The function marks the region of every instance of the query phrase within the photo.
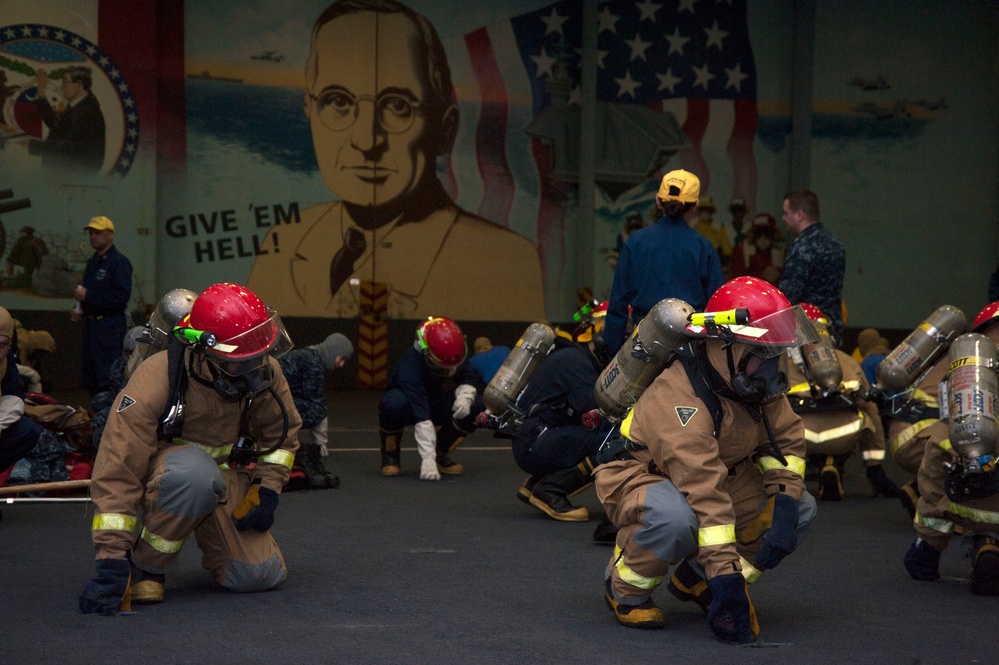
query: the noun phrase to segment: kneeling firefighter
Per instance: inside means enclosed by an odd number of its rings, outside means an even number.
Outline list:
[[[109,615],[129,609],[131,602],[148,604],[163,601],[165,575],[178,558],[184,542],[193,533],[203,554],[202,563],[221,586],[232,591],[249,592],[273,589],[288,576],[284,559],[269,530],[274,521],[279,495],[292,467],[301,422],[275,357],[292,347],[280,318],[244,286],[228,283],[212,285],[198,296],[189,314],[179,321],[166,353],[153,354],[139,366],[115,400],[95,463],[90,493],[96,508],[92,529],[98,576],[86,585],[78,601],[82,612]]]
[[[877,404],[866,399],[870,389],[860,364],[853,358],[835,347],[828,331],[829,320],[818,307],[809,303],[799,303],[818,331],[821,340],[816,344],[806,344],[801,350],[793,349],[790,353],[788,398],[795,412],[801,417],[804,424],[808,457],[819,470],[819,499],[827,501],[839,501],[845,496],[841,479],[846,460],[856,451],[861,456],[874,496],[898,497],[898,489],[881,467],[886,454],[884,431]]]
[[[524,414],[499,433],[511,437],[515,460],[520,468],[530,474],[518,491],[518,498],[534,506],[553,519],[561,521],[588,521],[589,514],[586,508],[573,506],[568,497],[583,491],[593,483],[594,458],[612,426],[606,421],[595,429],[583,426],[581,415],[597,408],[593,385],[607,360],[602,334],[608,304],[604,301],[585,314],[574,332],[573,342],[556,336],[554,348],[537,368],[517,401],[517,409]]]
[[[421,461],[420,479],[437,482],[442,475],[461,475],[464,471],[463,465],[454,461],[450,455],[476,427],[476,416],[486,409],[476,387],[478,376],[467,359],[467,343],[458,323],[443,317],[428,317],[417,329],[413,346],[403,353],[393,371],[378,406],[378,418],[381,440],[381,476],[400,476],[400,441],[405,427],[412,425]]]
[[[661,629],[665,616],[652,600],[652,592],[676,564],[668,586],[677,599],[696,602],[706,614],[708,625],[719,640],[731,643],[755,642],[759,629],[747,585],[795,550],[805,528],[815,515],[815,499],[804,489],[805,447],[802,423],[785,398],[787,350],[818,339],[814,328],[804,313],[771,284],[753,277],[740,277],[727,282],[711,296],[703,314],[692,314],[687,333],[697,339],[676,351],[676,358],[643,393],[621,425],[624,447],[613,460],[595,468],[596,493],[619,532],[605,578],[605,600],[622,626]]]
[[[945,436],[931,438],[927,444],[918,470],[919,492],[914,523],[917,538],[904,556],[904,565],[913,579],[923,581],[940,580],[939,561],[955,533],[962,533],[964,549],[971,563],[970,588],[973,594],[999,596],[999,403],[999,302],[993,302],[980,311],[973,324],[973,331],[956,338],[947,350],[947,374],[940,383],[940,426],[944,427]]]

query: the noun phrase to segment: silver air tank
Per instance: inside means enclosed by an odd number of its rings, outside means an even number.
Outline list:
[[[807,368],[810,381],[824,396],[838,390],[843,378],[843,371],[839,362],[834,343],[825,325],[821,323],[813,321],[815,327],[819,334],[819,341],[811,344],[805,344],[802,348],[802,355]]]
[[[968,329],[967,321],[963,312],[959,308],[948,305],[943,305],[938,308],[885,357],[876,370],[876,381],[877,387],[887,392],[898,392],[907,389],[949,346],[954,339]]]
[[[957,338],[950,347],[947,380],[947,412],[951,445],[964,461],[968,474],[981,472],[982,458],[994,457],[997,452],[999,405],[999,376],[997,372],[998,357],[996,346],[989,337],[976,333],[968,333]]]
[[[125,372],[125,378],[130,377],[133,371],[147,358],[157,352],[165,349],[173,329],[181,319],[190,312],[198,293],[182,288],[177,288],[166,293],[157,304],[149,319],[135,350],[130,357]]]
[[[555,334],[551,327],[542,323],[532,323],[521,336],[485,389],[483,396],[487,413],[491,416],[499,416],[507,412],[516,401],[538,366],[550,351],[554,343]]]
[[[639,323],[630,337],[599,376],[594,386],[595,398],[602,415],[612,420],[622,420],[644,391],[664,369],[673,351],[687,343],[689,339],[685,334],[688,316],[695,311],[688,303],[679,299],[668,298],[657,303]]]

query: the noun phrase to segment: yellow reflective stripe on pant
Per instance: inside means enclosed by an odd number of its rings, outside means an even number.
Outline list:
[[[888,447],[894,457],[898,449],[909,442],[923,430],[939,422],[939,419],[926,419],[917,422],[903,430],[888,442]]]
[[[928,528],[943,534],[948,534],[953,532],[955,524],[952,521],[944,519],[926,517],[917,512],[914,518],[914,522],[918,525]]]
[[[615,545],[615,567],[622,581],[641,589],[650,590],[658,586],[664,578],[664,576],[652,577],[646,577],[641,575],[633,570],[624,563],[622,552],[619,546]]]
[[[284,466],[290,469],[293,467],[294,461],[294,454],[286,450],[280,449],[257,459],[258,463],[269,463]]]
[[[92,520],[92,531],[103,530],[134,531],[137,525],[138,521],[135,516],[124,514],[117,514],[110,513],[106,514],[96,514]]]
[[[699,547],[722,545],[736,542],[735,524],[728,524],[710,527],[706,527],[698,529],[698,543]]]
[[[182,548],[186,539],[178,540],[170,540],[157,535],[149,531],[143,526],[139,537],[146,542],[159,552],[166,554],[171,554],[179,552]]]
[[[757,462],[757,466],[762,474],[772,470],[788,470],[804,478],[806,464],[804,459],[796,456],[785,456],[788,463],[786,468],[775,458],[768,455],[760,458]]]
[[[844,425],[819,432],[815,432],[806,428],[804,429],[804,440],[815,443],[820,443],[836,439],[859,432],[862,428],[863,424],[863,414],[858,413],[858,419]]]

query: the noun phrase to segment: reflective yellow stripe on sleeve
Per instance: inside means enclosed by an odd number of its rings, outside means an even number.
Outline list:
[[[885,450],[866,450],[868,451],[863,451],[862,456],[863,460],[879,461],[883,461],[886,456]]]
[[[722,545],[736,542],[735,524],[728,524],[710,527],[706,527],[698,529],[698,541],[699,547]]]
[[[776,458],[766,455],[757,460],[757,465],[762,474],[772,470],[788,470],[804,478],[806,464],[804,459],[794,456],[785,456],[788,463],[786,468]]]
[[[924,419],[913,424],[906,428],[894,437],[888,443],[888,447],[894,457],[899,449],[910,441],[923,430],[940,421],[937,419]]]
[[[145,541],[158,551],[167,554],[172,554],[180,551],[182,548],[186,539],[179,540],[170,540],[148,531],[144,526],[139,537]]]
[[[757,581],[764,571],[756,568],[744,558],[740,556],[740,562],[742,570],[742,574],[748,584],[752,584]]]
[[[615,550],[614,554],[615,566],[622,580],[630,585],[647,590],[651,590],[660,584],[665,576],[651,577],[646,577],[641,575],[633,570],[624,563],[621,549],[615,545]]]
[[[821,443],[857,433],[862,429],[863,423],[863,416],[859,414],[860,418],[844,425],[819,432],[812,431],[806,428],[804,432],[804,438],[808,441],[814,443]]]
[[[626,416],[622,422],[619,429],[621,434],[625,437],[630,439],[630,425],[631,427],[634,411],[633,406],[628,412]]]
[[[266,455],[258,458],[258,463],[268,463],[285,466],[289,469],[293,468],[294,460],[294,454],[286,450],[280,449]]]
[[[952,533],[954,529],[954,523],[949,520],[925,517],[917,512],[914,519],[914,523],[944,534]]]
[[[92,524],[92,531],[105,530],[134,531],[137,525],[138,521],[136,517],[131,515],[107,513],[108,514],[96,514],[93,519]]]
[[[999,513],[992,511],[971,508],[963,505],[951,502],[949,509],[950,512],[975,522],[987,524],[999,524]]]
[[[220,464],[226,464],[234,444],[228,444],[220,446],[211,446],[176,437],[173,440],[176,445],[187,445],[195,447],[206,453]]]

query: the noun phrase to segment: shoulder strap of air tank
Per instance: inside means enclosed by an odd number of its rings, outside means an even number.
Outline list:
[[[674,351],[675,358],[679,360],[683,366],[693,389],[695,393],[707,407],[711,415],[714,429],[713,434],[717,438],[720,430],[723,413],[720,398],[709,386],[698,365],[698,351],[697,346],[701,343],[696,340]]]
[[[184,363],[186,346],[178,340],[171,336],[167,344],[169,389],[165,410],[161,416],[158,425],[158,432],[160,436],[169,439],[180,435],[183,423],[183,412],[188,384],[188,376]]]

